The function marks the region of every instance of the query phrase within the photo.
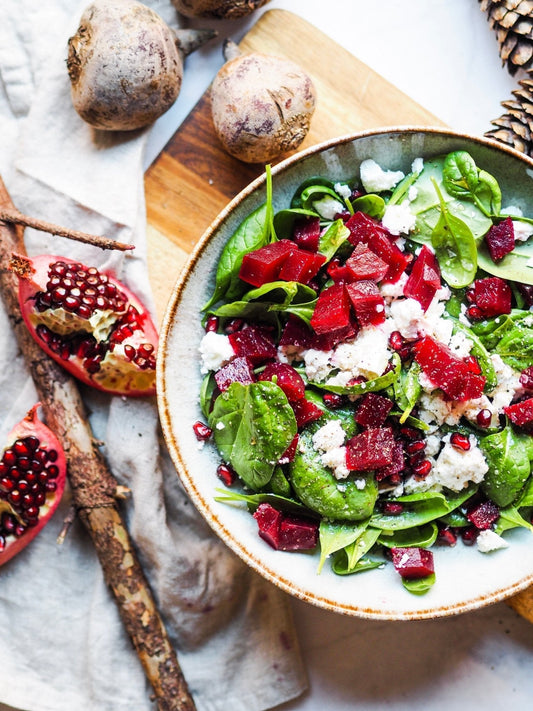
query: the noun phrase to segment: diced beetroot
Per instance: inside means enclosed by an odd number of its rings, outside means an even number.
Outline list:
[[[303,249],[313,252],[317,252],[318,250],[321,229],[320,226],[320,217],[306,217],[308,218],[299,219],[295,221],[293,229],[293,239],[296,244]]]
[[[371,279],[377,282],[382,280],[388,272],[388,264],[384,261],[364,243],[360,242],[355,247],[351,255],[346,261],[346,265],[357,280]]]
[[[440,270],[435,254],[424,244],[413,264],[411,272],[404,288],[404,294],[409,297],[417,300],[421,305],[423,310],[426,311],[430,304],[437,290],[441,287]]]
[[[377,325],[385,321],[385,309],[384,300],[375,282],[370,280],[363,280],[344,285],[350,300],[356,316],[357,321],[361,328],[370,325]]]
[[[515,425],[520,426],[528,425],[533,423],[533,398],[528,398],[528,399],[518,402],[504,408],[504,412]]]
[[[299,440],[298,432],[294,437],[291,443],[280,458],[278,462],[280,464],[285,464],[293,461],[295,456]]]
[[[218,388],[223,393],[233,382],[237,382],[246,385],[256,381],[252,363],[248,358],[237,356],[230,361],[219,370],[214,375]]]
[[[347,220],[346,225],[350,231],[349,241],[355,246],[361,243],[365,244],[383,260],[389,266],[383,281],[392,282],[397,281],[409,262],[409,257],[400,250],[392,240],[388,232],[377,222],[362,212],[357,212]]]
[[[281,522],[279,536],[279,546],[280,550],[288,551],[305,550],[311,550],[315,548],[318,542],[318,522],[311,520],[289,515],[283,515]]]
[[[474,282],[474,297],[475,305],[481,310],[483,317],[488,318],[511,312],[512,291],[509,285],[502,279],[498,277],[488,277],[483,279],[479,279]]]
[[[485,236],[485,240],[490,256],[494,262],[500,261],[503,257],[514,249],[515,245],[515,238],[513,221],[509,216],[507,218],[491,227]]]
[[[353,324],[350,324],[326,333],[318,334],[313,334],[309,344],[309,348],[326,351],[333,349],[337,344],[355,337],[357,330]]]
[[[295,281],[304,284],[308,284],[318,272],[320,268],[326,260],[326,256],[316,253],[308,252],[302,249],[298,249],[287,256],[278,275],[278,279],[285,281]]]
[[[281,346],[292,346],[298,349],[308,349],[313,333],[304,321],[295,316],[290,315],[285,325],[279,342]]]
[[[335,283],[349,283],[356,280],[354,273],[346,264],[342,265],[339,260],[333,258],[328,265],[327,269],[327,273]]]
[[[313,402],[305,398],[300,399],[292,402],[290,402],[294,412],[298,429],[302,428],[306,425],[319,419],[323,415],[323,411]]]
[[[392,462],[395,442],[390,428],[373,428],[364,431],[354,436],[347,442],[346,449],[346,463],[349,470],[356,471],[363,471],[370,470],[387,466]]]
[[[415,579],[422,578],[434,573],[434,566],[433,553],[429,550],[416,547],[408,548],[391,548],[392,561],[395,568],[402,578]]]
[[[389,413],[393,406],[393,402],[388,398],[376,393],[366,393],[362,399],[355,415],[355,420],[360,426],[367,427],[381,427],[384,423]]]
[[[476,504],[467,510],[466,517],[478,530],[487,530],[491,528],[492,524],[496,522],[500,515],[500,509],[495,503],[489,500],[485,500]]]
[[[270,381],[274,380],[283,391],[289,401],[294,401],[304,397],[305,389],[305,384],[302,378],[296,370],[290,364],[274,361],[267,364],[262,372],[258,375],[258,380],[263,381]]]
[[[335,284],[323,290],[319,295],[310,324],[317,334],[328,333],[351,325],[350,314],[350,303],[346,292],[342,284]]]
[[[374,473],[376,481],[381,481],[385,479],[390,478],[393,483],[400,483],[400,474],[405,470],[405,458],[404,449],[402,443],[396,440],[393,447],[391,463],[383,467],[376,468]]]
[[[527,391],[533,391],[533,365],[528,367],[521,372],[520,379],[520,385]]]
[[[486,380],[484,376],[472,372],[468,364],[453,354],[451,350],[445,345],[426,335],[413,345],[416,360],[421,367],[424,373],[434,385],[442,390],[453,400],[462,401],[481,397]]]
[[[289,240],[280,240],[280,241],[268,244],[247,254],[244,255],[239,272],[239,278],[252,285],[258,287],[266,283],[277,280],[279,272],[287,256],[297,248],[293,242]]]
[[[277,349],[274,343],[259,327],[253,326],[247,326],[241,330],[229,334],[228,337],[233,349],[238,356],[245,356],[255,365],[276,357],[277,353]]]
[[[318,522],[312,520],[283,513],[277,510],[268,503],[261,503],[256,510],[253,515],[258,525],[258,535],[276,550],[290,551],[301,550],[309,550],[315,548],[318,542]]]

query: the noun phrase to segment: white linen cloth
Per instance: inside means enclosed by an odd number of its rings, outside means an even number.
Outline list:
[[[253,711],[270,708],[300,694],[306,685],[287,596],[247,568],[217,539],[187,499],[160,438],[155,399],[125,399],[83,389],[95,436],[104,442],[103,451],[116,478],[133,492],[124,506],[127,523],[199,711]],[[75,30],[86,2],[67,0],[2,0],[0,7],[0,172],[17,207],[24,213],[67,226],[136,244],[134,253],[109,252],[26,229],[26,245],[29,253],[61,254],[112,270],[151,305],[145,255],[145,218],[142,164],[147,132],[108,134],[93,131],[73,110],[66,67],[67,39]],[[154,711],[151,690],[106,586],[91,542],[81,523],[76,521],[63,545],[55,543],[70,501],[67,494],[53,520],[20,555],[0,569],[0,702],[31,711]],[[10,329],[5,311],[0,304],[0,440],[37,400],[34,386]],[[178,17],[168,0],[146,0],[167,21],[177,23]]]

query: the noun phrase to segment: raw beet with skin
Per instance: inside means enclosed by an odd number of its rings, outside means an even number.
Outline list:
[[[19,302],[24,320],[32,336],[45,352],[69,372],[86,384],[111,393],[132,396],[151,395],[155,393],[155,371],[158,340],[157,330],[146,308],[127,287],[112,276],[64,257],[41,255],[33,258],[17,255],[11,259],[11,268],[19,277]]]

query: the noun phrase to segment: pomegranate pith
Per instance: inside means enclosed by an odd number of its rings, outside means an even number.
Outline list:
[[[97,269],[63,257],[43,255],[31,259],[17,255],[12,260],[11,267],[19,278],[19,301],[24,320],[33,337],[45,352],[73,375],[87,384],[110,393],[125,395],[152,395],[155,391],[155,372],[158,338],[156,329],[146,309],[124,284]]]
[[[40,404],[36,404],[27,414],[23,420],[16,425],[8,436],[6,445],[0,461],[0,565],[4,564],[29,544],[48,522],[59,504],[64,490],[66,479],[66,459],[60,443],[51,430],[38,419],[37,412]]]

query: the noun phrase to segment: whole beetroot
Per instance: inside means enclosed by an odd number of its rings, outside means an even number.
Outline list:
[[[212,18],[235,19],[248,15],[260,7],[266,4],[270,0],[172,0],[173,4],[180,13],[188,17],[207,17]]]
[[[136,0],[96,0],[84,9],[76,34],[69,39],[67,68],[71,84],[71,95],[74,107],[83,120],[96,128],[106,130],[134,130],[147,126],[168,110],[175,101],[180,91],[183,72],[183,58],[216,34],[212,31],[173,30],[151,9]]]
[[[312,80],[301,67],[291,60],[256,52],[242,54],[233,42],[226,41],[223,54],[227,60],[214,79],[211,90],[212,116],[215,129],[218,137],[227,152],[242,161],[252,163],[263,163],[268,162],[298,147],[307,135],[316,102],[316,93]]]

